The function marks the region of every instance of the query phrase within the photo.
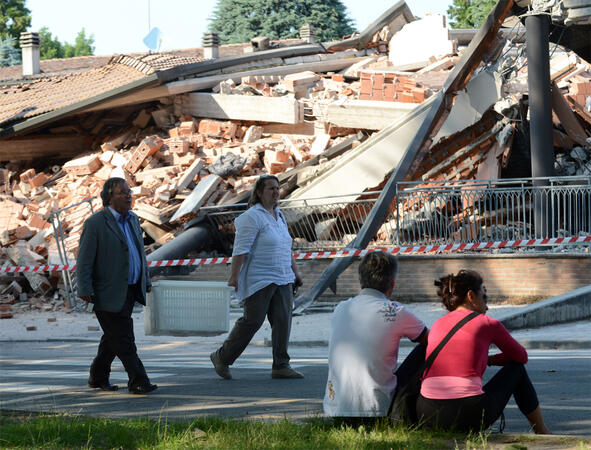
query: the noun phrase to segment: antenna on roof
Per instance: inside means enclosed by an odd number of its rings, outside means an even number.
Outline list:
[[[158,27],[154,27],[143,39],[143,43],[152,51],[158,52],[162,41],[162,34]]]

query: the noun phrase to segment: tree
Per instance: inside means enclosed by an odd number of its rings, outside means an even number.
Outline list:
[[[347,15],[346,8],[340,0],[219,0],[210,21],[209,31],[217,33],[221,43],[232,43],[247,42],[255,36],[266,36],[271,39],[281,39],[298,37],[300,27],[307,23],[315,27],[318,40],[323,41],[336,40],[353,33],[352,20]]]
[[[94,54],[94,37],[92,34],[87,38],[85,33],[85,29],[83,28],[78,34],[73,45],[65,43],[64,48],[64,57],[68,58],[76,56],[89,56]]]
[[[66,58],[78,56],[88,56],[94,54],[94,35],[87,37],[84,28],[79,32],[73,45],[66,42],[63,43],[59,41],[57,37],[53,37],[51,32],[45,26],[39,30],[41,59]]]
[[[40,54],[42,60],[46,59],[63,58],[64,56],[64,50],[63,45],[57,38],[52,36],[47,27],[43,27],[39,30],[40,46]]]
[[[16,48],[13,37],[8,35],[4,40],[0,35],[0,67],[5,67],[15,65],[21,63],[21,52]]]
[[[449,6],[447,13],[450,19],[450,23],[451,27],[456,29],[461,28],[478,28],[482,25],[486,18],[497,2],[496,0],[453,0],[453,4]]]
[[[31,25],[31,11],[25,7],[25,0],[0,0],[0,38],[6,39],[6,37],[11,36],[16,42],[20,37],[20,33],[25,31]]]

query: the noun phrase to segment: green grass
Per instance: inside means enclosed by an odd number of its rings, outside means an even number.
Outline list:
[[[465,440],[465,436],[388,426],[386,422],[368,426],[351,427],[344,425],[336,425],[329,419],[316,418],[300,423],[288,421],[271,422],[202,418],[189,422],[168,422],[145,419],[118,419],[96,418],[63,414],[55,415],[3,414],[0,418],[0,448],[26,448],[61,449],[65,448],[182,449],[200,448],[221,449],[400,449],[486,448],[486,436],[478,435]]]
[[[481,433],[468,436],[456,434],[390,426],[386,421],[369,426],[351,426],[336,424],[331,419],[315,418],[300,422],[284,421],[270,422],[225,419],[219,418],[199,418],[192,421],[178,422],[157,421],[148,419],[120,419],[98,418],[65,414],[36,414],[0,410],[0,448],[37,449],[137,449],[262,449],[466,449],[502,448],[506,450],[518,450],[530,448],[588,449],[591,439],[561,436],[510,435]]]

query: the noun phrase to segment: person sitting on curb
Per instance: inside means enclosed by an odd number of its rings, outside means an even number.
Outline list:
[[[426,344],[428,331],[424,323],[400,303],[389,299],[394,289],[398,265],[396,258],[390,254],[378,251],[365,254],[358,268],[361,290],[357,296],[339,303],[332,315],[328,359],[329,371],[323,404],[324,413],[329,416],[343,418],[353,423],[360,422],[386,416],[397,384],[396,371],[400,339],[407,336],[411,341]]]
[[[427,353],[428,356],[454,325],[472,312],[480,313],[461,328],[446,344],[423,376],[420,393],[417,402],[417,413],[420,423],[426,426],[459,431],[478,431],[489,427],[500,417],[512,394],[519,409],[529,422],[536,434],[551,434],[543,419],[536,392],[524,366],[528,359],[527,351],[509,333],[501,322],[487,316],[487,293],[480,274],[471,270],[461,270],[456,275],[451,274],[435,281],[442,303],[449,312],[434,323],[428,338]],[[503,366],[483,387],[482,377],[487,365]],[[493,343],[501,352],[489,356],[489,348]]]

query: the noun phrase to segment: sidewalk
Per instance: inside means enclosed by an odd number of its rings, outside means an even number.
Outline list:
[[[87,341],[98,342],[101,332],[94,314],[76,312],[68,314],[61,312],[32,312],[16,314],[12,319],[5,319],[0,322],[0,341]],[[510,333],[527,348],[561,348],[565,349],[584,348],[591,348],[591,319],[566,324],[514,331]],[[290,346],[327,346],[329,342],[331,313],[328,306],[324,312],[313,312],[293,317]],[[138,308],[133,315],[137,345],[182,341],[207,344],[221,344],[228,333],[215,336],[145,336],[143,310]],[[406,305],[412,311],[430,327],[436,319],[446,314],[440,303],[415,303]],[[492,317],[499,317],[511,312],[517,312],[528,305],[491,305],[488,314]],[[264,324],[254,337],[250,345],[270,345],[271,329],[266,320]],[[242,309],[232,308],[230,312],[230,329],[242,313]],[[409,341],[403,340],[400,345],[412,345]]]

